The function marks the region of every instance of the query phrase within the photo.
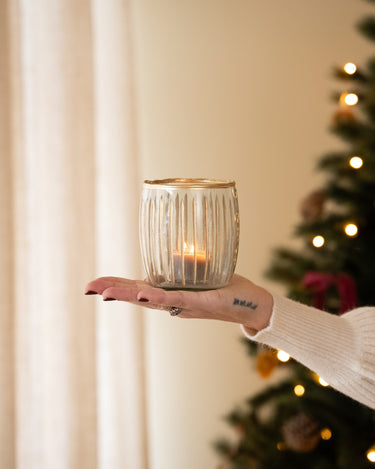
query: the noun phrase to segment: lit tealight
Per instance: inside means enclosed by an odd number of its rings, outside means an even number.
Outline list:
[[[324,440],[328,440],[332,437],[332,433],[330,429],[328,428],[323,428],[320,434],[322,439]]]
[[[348,236],[352,237],[357,235],[358,231],[358,229],[357,225],[353,224],[354,223],[350,223],[345,226],[345,232]]]
[[[375,462],[375,448],[373,447],[371,447],[367,452],[366,454],[367,458],[370,462]]]
[[[344,70],[347,74],[352,75],[357,71],[357,68],[355,64],[350,62],[346,63],[343,68],[345,69]]]
[[[363,159],[357,156],[353,156],[352,158],[351,156],[349,163],[352,168],[357,169],[361,168],[363,164]]]
[[[288,353],[281,350],[280,349],[277,353],[277,356],[278,360],[282,362],[286,362],[290,359],[290,355]]]
[[[324,387],[330,386],[328,385],[330,384],[323,379],[323,378],[319,377],[318,380],[319,384]]]
[[[299,397],[303,395],[305,392],[305,387],[299,384],[294,387],[294,391],[295,395]]]
[[[324,236],[318,235],[313,238],[312,243],[315,247],[319,248],[323,246],[325,242]]]
[[[340,102],[344,103],[349,106],[353,106],[357,104],[359,99],[357,94],[353,93],[343,93],[340,97]]]

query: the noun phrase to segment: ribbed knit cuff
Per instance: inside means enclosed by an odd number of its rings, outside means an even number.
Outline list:
[[[266,344],[273,348],[284,350],[297,360],[312,369],[329,382],[332,382],[332,368],[340,369],[345,362],[345,367],[357,372],[359,371],[357,342],[351,323],[342,318],[273,294],[274,302],[273,312],[269,326],[255,334],[243,327],[244,333],[252,340]],[[335,376],[333,380],[344,381],[346,376]]]
[[[351,325],[352,329],[356,331],[360,354],[359,356],[361,369],[364,376],[375,381],[375,307],[363,307],[354,310],[342,316],[347,322]]]
[[[365,307],[356,309],[341,316],[336,316],[273,294],[274,300],[273,313],[268,327],[256,333],[242,326],[243,331],[249,339],[265,344],[273,348],[283,350],[291,355],[295,359],[315,372],[319,375],[336,389],[366,405],[375,408],[375,307]]]

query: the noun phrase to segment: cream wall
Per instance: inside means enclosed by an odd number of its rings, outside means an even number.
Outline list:
[[[354,24],[371,6],[359,0],[268,0],[134,0],[133,9],[138,129],[143,178],[186,177],[234,178],[238,186],[241,217],[241,233],[238,272],[266,285],[262,275],[271,258],[271,248],[291,241],[292,228],[299,220],[298,203],[320,182],[313,170],[316,160],[325,152],[341,145],[327,130],[335,106],[329,99],[331,92],[341,86],[331,78],[332,66],[351,60],[362,64],[371,54],[370,45],[355,32]],[[264,384],[255,373],[240,341],[240,331],[236,325],[171,318],[165,313],[147,311],[146,316],[147,375],[150,469],[207,469],[215,467],[216,457],[210,443],[218,436],[228,434],[228,428],[221,417]]]

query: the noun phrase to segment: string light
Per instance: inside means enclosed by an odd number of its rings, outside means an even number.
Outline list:
[[[296,396],[301,397],[305,392],[305,387],[299,384],[294,387],[294,392]]]
[[[277,356],[278,360],[282,362],[286,362],[290,359],[290,355],[288,353],[281,350],[280,349],[277,353]]]
[[[375,446],[370,447],[366,454],[367,458],[370,462],[375,462]]]
[[[277,445],[277,449],[280,451],[282,451],[286,449],[286,446],[284,442],[278,442]]]
[[[353,223],[348,223],[345,227],[344,229],[347,236],[353,237],[357,235],[358,231],[358,226]]]
[[[324,379],[319,376],[318,379],[319,384],[324,387],[330,386],[329,385],[329,383],[324,380]]]
[[[312,243],[315,247],[319,248],[323,246],[325,242],[324,236],[318,235],[313,238]]]
[[[350,159],[349,163],[352,168],[357,169],[361,168],[363,164],[363,160],[361,157],[357,156],[354,156]]]
[[[349,106],[353,106],[357,104],[359,99],[357,94],[353,93],[343,93],[340,97],[340,102]]]
[[[357,68],[355,64],[351,62],[349,62],[345,64],[344,67],[343,66],[345,72],[349,75],[353,75],[357,70]]]
[[[312,373],[312,375],[315,381],[319,383],[320,385],[326,387],[324,386],[329,386],[329,382],[328,384],[327,381],[320,376],[319,377],[318,373]]]
[[[332,433],[330,429],[328,428],[323,428],[320,434],[322,439],[324,440],[328,440],[332,437]]]
[[[327,387],[325,386],[329,386],[329,383],[319,376],[317,373],[313,372],[312,375],[312,376],[316,382],[317,382],[322,386]]]

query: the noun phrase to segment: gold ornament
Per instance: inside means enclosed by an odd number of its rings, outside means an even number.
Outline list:
[[[270,376],[275,368],[278,364],[277,356],[275,351],[270,349],[261,349],[258,353],[256,362],[256,366],[257,370],[261,377],[266,378]]]

